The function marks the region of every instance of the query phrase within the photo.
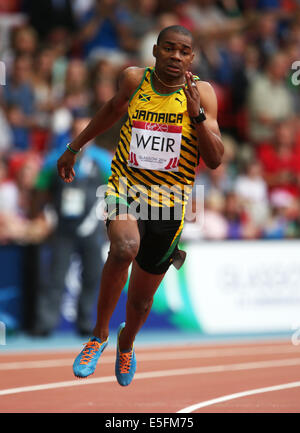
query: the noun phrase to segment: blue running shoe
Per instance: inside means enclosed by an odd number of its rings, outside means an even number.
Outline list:
[[[76,377],[83,378],[88,376],[94,373],[98,360],[104,350],[108,344],[108,339],[102,343],[98,337],[93,337],[85,346],[84,348],[76,358],[73,365],[73,372]]]
[[[134,376],[136,369],[136,360],[134,348],[132,350],[124,352],[120,352],[119,347],[119,337],[122,330],[125,326],[125,322],[120,324],[118,329],[117,346],[116,361],[115,368],[115,372],[118,383],[122,386],[128,386],[131,382]]]

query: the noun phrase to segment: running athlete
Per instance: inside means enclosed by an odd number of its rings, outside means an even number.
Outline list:
[[[192,34],[183,26],[171,26],[162,30],[153,49],[156,65],[152,68],[129,67],[120,74],[118,89],[114,97],[99,110],[86,128],[69,144],[57,164],[60,177],[66,182],[72,182],[75,175],[74,168],[76,155],[86,143],[109,128],[127,112],[128,116],[120,131],[120,138],[111,166],[112,173],[108,182],[106,200],[108,212],[106,221],[110,246],[108,257],[103,269],[101,280],[96,323],[92,337],[74,361],[73,370],[75,376],[86,377],[94,372],[99,358],[108,343],[109,333],[109,322],[128,277],[128,268],[132,263],[126,310],[126,321],[120,325],[118,330],[115,372],[118,383],[123,386],[130,385],[137,367],[134,346],[135,337],[147,318],[151,308],[154,295],[172,262],[178,269],[178,259],[183,261],[177,246],[183,226],[184,210],[188,195],[194,182],[195,170],[201,157],[209,168],[214,169],[220,165],[224,150],[217,121],[217,103],[214,91],[210,84],[202,81],[190,72],[191,64],[194,58]],[[138,217],[136,203],[148,210],[148,218]],[[178,203],[182,206],[180,217],[175,217],[174,210]],[[171,211],[167,220],[161,216],[164,208]],[[158,211],[155,218],[151,218],[152,211]]]

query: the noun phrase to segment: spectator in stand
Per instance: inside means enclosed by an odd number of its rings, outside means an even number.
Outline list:
[[[257,239],[260,235],[260,231],[257,225],[253,223],[246,212],[243,207],[242,202],[237,194],[233,191],[225,194],[224,217],[226,218],[228,226],[227,239],[237,240],[240,239]]]
[[[255,31],[254,44],[258,50],[260,55],[260,66],[264,67],[269,58],[275,55],[279,50],[279,44],[278,29],[279,31],[278,17],[272,11],[264,13],[258,17],[258,22]]]
[[[267,183],[271,200],[273,194],[283,190],[285,193],[295,197],[300,197],[300,150],[299,145],[296,145],[295,122],[288,120],[277,124],[274,130],[273,139],[260,145],[257,150],[257,156],[262,165],[264,177]]]
[[[241,29],[244,27],[245,23],[244,17],[238,14],[229,15],[225,9],[220,8],[215,0],[197,0],[193,1],[188,1],[186,8],[186,16],[191,19],[194,24],[196,33],[201,39],[204,38],[207,40],[211,38],[222,40],[233,32]]]
[[[114,95],[116,85],[115,81],[104,79],[106,80],[100,80],[95,83],[94,90],[94,97],[92,107],[94,113],[96,108],[96,107],[100,107]],[[95,142],[101,147],[113,151],[115,147],[120,129],[124,121],[124,118],[122,118],[109,129],[95,139]]]
[[[214,0],[197,0],[193,2],[189,2],[186,10],[189,18],[193,21],[195,28],[197,28],[200,33],[206,33],[214,34],[223,28],[228,23],[228,19],[225,13],[221,9],[217,7]]]
[[[244,57],[241,64],[233,70],[233,74],[231,88],[231,100],[232,112],[234,116],[233,122],[233,126],[231,129],[232,134],[239,140],[248,140],[249,138],[248,116],[247,97],[251,83],[259,77],[259,53],[257,49],[254,45],[249,45],[245,47]]]
[[[214,174],[210,174],[208,170],[205,169],[199,173],[195,181],[195,185],[204,185],[204,192],[205,196],[208,196],[211,190],[218,190],[225,194],[233,189],[234,178],[228,169],[228,163],[223,162],[217,169],[213,170]]]
[[[62,90],[63,96],[62,100],[64,107],[70,110],[70,111],[75,116],[77,111],[81,111],[88,108],[90,101],[89,76],[88,69],[83,60],[78,58],[69,60],[65,76],[64,89]]]
[[[128,12],[129,16],[130,26],[132,30],[132,35],[137,41],[146,34],[154,28],[156,23],[155,14],[157,7],[158,0],[128,0]]]
[[[189,16],[188,12],[189,4],[190,2],[186,0],[174,0],[173,2],[174,4],[172,9],[176,16],[178,20],[178,24],[183,26],[187,28],[193,33],[195,33],[197,27],[193,19]]]
[[[92,85],[96,83],[97,81],[106,80],[111,80],[117,82],[117,78],[120,71],[120,67],[116,65],[107,58],[108,59],[102,59],[94,64],[93,68],[91,68],[91,79]]]
[[[11,126],[14,144],[17,149],[28,149],[30,145],[30,131],[35,123],[35,108],[34,91],[32,83],[32,60],[27,56],[20,55],[15,60],[11,76],[7,77],[7,82],[2,90],[4,106],[8,120]]]
[[[31,58],[25,55],[19,55],[15,60],[11,75],[8,76],[6,84],[3,88],[3,99],[5,105],[9,105],[13,104],[18,105],[24,114],[25,115],[30,116],[34,111],[34,98],[32,84],[32,73],[33,71]]]
[[[227,221],[228,225],[228,229],[227,236],[228,239],[243,239],[243,227],[245,215],[243,214],[241,203],[237,195],[233,192],[230,192],[225,195],[224,216]]]
[[[298,10],[298,14],[297,12],[291,21],[288,30],[288,40],[291,42],[300,43],[300,17],[299,8]]]
[[[216,189],[209,192],[203,203],[196,202],[196,197],[193,197],[192,206],[192,214],[188,213],[188,208],[185,218],[185,222],[182,236],[182,240],[187,241],[197,241],[201,239],[212,240],[223,240],[227,238],[228,232],[228,222],[223,214],[224,210],[225,200],[224,195]],[[203,206],[204,203],[204,209],[199,210],[199,206]],[[196,215],[197,210],[198,214]]]
[[[216,190],[212,190],[208,195],[205,200],[204,216],[203,225],[203,238],[209,240],[225,240],[228,236],[229,225],[224,215],[225,205],[225,200],[224,196],[220,191]]]
[[[31,197],[33,186],[40,168],[41,160],[37,154],[30,152],[19,152],[11,155],[8,161],[7,170],[7,175],[1,184],[0,193],[2,200],[0,208],[1,209],[0,218],[0,243],[7,243],[14,242],[23,244],[35,236],[39,237],[41,233],[39,223],[35,227],[29,223],[31,201]]]
[[[1,215],[6,214],[11,214],[16,212],[16,203],[17,203],[15,182],[9,179],[8,172],[8,162],[6,157],[2,156],[0,158],[0,209]]]
[[[90,112],[92,116],[103,104],[113,97],[116,90],[118,73],[119,69],[115,64],[106,60],[101,60],[96,66],[93,74],[92,83],[92,97],[90,105]],[[117,122],[107,131],[95,138],[96,144],[102,148],[110,151],[114,150],[124,118],[122,118]]]
[[[81,27],[79,35],[79,39],[83,47],[83,54],[86,59],[91,60],[109,57],[119,63],[126,60],[127,56],[126,53],[131,53],[136,51],[136,42],[132,35],[128,11],[123,7],[118,4],[117,0],[96,0],[95,5],[84,17],[81,23]]]
[[[15,152],[10,155],[8,165],[9,173],[9,177],[15,184],[17,191],[17,200],[15,204],[15,213],[25,218],[30,217],[31,197],[32,189],[35,183],[38,173],[40,169],[42,160],[39,154],[31,151],[26,152]]]
[[[4,111],[2,107],[0,105],[0,132],[1,130],[0,139],[0,157],[12,149],[14,144],[13,141],[13,136],[10,123],[9,123]]]
[[[59,103],[57,108],[53,110],[53,113],[50,131],[49,149],[56,149],[60,148],[70,141],[70,136],[69,132],[73,118],[88,112],[91,101],[91,90],[89,87],[89,70],[81,58],[71,58],[67,64],[63,82],[55,84],[53,92]]]
[[[270,206],[271,211],[270,213],[270,217],[266,220],[264,229],[261,236],[266,239],[277,239],[294,238],[299,237],[300,231],[300,217],[299,200],[284,191],[278,191],[271,197]]]
[[[235,77],[244,66],[246,45],[247,45],[246,39],[244,35],[240,33],[233,33],[228,39],[218,50],[216,59],[217,61],[214,66],[214,81],[220,84],[225,86],[229,86],[233,87]]]
[[[15,29],[12,34],[12,40],[11,49],[15,56],[22,55],[27,55],[33,58],[35,56],[38,45],[38,39],[36,31],[31,26],[25,25]]]
[[[2,53],[1,60],[5,62],[7,68],[7,72],[11,74],[13,62],[17,56],[23,55],[27,55],[33,60],[37,50],[38,46],[38,41],[37,34],[33,28],[27,25],[23,25],[12,29],[10,41],[10,46]]]
[[[274,125],[279,121],[290,118],[295,114],[292,96],[286,84],[286,79],[289,67],[288,62],[288,58],[286,54],[282,52],[278,52],[269,59],[263,73],[252,81],[249,89],[248,100],[247,100],[249,112],[249,131],[251,140],[256,144],[263,141],[272,139]]]
[[[262,227],[269,215],[268,194],[268,188],[266,182],[263,177],[262,168],[261,164],[255,159],[254,159],[247,162],[244,172],[238,175],[235,182],[234,190],[240,200],[243,207],[253,224]]]
[[[49,128],[52,112],[57,102],[55,99],[53,92],[53,74],[54,52],[49,48],[45,48],[40,50],[35,59],[33,76],[32,77],[32,81],[36,111],[36,122],[39,127],[44,128]]]
[[[68,65],[72,58],[76,57],[82,60],[80,54],[77,53],[78,49],[76,49],[76,41],[74,37],[71,32],[64,28],[54,28],[50,33],[47,38],[46,45],[52,52],[54,57],[52,71],[52,80],[56,95],[60,97],[61,92],[64,87],[65,76]]]

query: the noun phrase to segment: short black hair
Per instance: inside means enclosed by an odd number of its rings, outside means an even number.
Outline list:
[[[178,33],[182,34],[191,38],[193,44],[193,36],[192,32],[183,26],[179,25],[171,25],[173,26],[169,26],[161,30],[158,36],[157,41],[157,45],[159,45],[165,34],[169,32]]]

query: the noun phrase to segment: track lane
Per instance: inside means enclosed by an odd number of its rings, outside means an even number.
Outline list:
[[[110,377],[111,381],[103,383],[83,384],[77,387],[48,389],[31,392],[0,396],[0,412],[79,412],[134,413],[143,412],[158,413],[175,412],[189,405],[224,395],[242,391],[256,387],[272,386],[281,383],[296,381],[300,379],[300,364],[292,365],[300,356],[300,348],[289,343],[260,342],[259,344],[213,345],[196,345],[174,348],[159,347],[150,349],[137,347],[138,367],[137,375],[152,372],[191,368],[202,369],[202,373],[170,375],[166,377],[138,378],[129,387],[121,388],[114,379],[114,350],[103,353],[103,361],[101,365],[101,358],[95,374],[91,377],[101,381],[103,377]],[[71,369],[72,362],[77,353],[67,352],[26,354],[25,360],[21,353],[16,357],[8,354],[0,357],[0,377],[1,389],[60,382],[64,381],[69,382],[74,380]],[[71,363],[62,367],[49,367],[6,370],[1,370],[1,365],[11,362],[51,361],[56,359],[54,355]],[[269,362],[273,360],[279,364],[284,360],[291,361],[290,365],[230,371],[230,365],[237,364],[247,367],[247,363]],[[245,410],[245,402],[240,403],[236,401],[233,404],[227,401],[226,411]],[[263,396],[259,408],[254,406],[255,400],[249,405],[257,411],[264,411],[264,407],[270,407],[270,398]],[[298,395],[297,390],[293,390],[292,397],[282,407],[282,411],[289,407],[295,409],[294,395]],[[203,411],[220,411],[220,406],[203,409]],[[225,366],[225,371],[214,371],[218,365]],[[184,357],[184,353],[190,353],[190,358]],[[179,359],[173,356],[177,350]],[[84,383],[87,379],[77,380]]]
[[[254,387],[267,386],[272,386],[276,383],[290,381],[292,377],[299,377],[299,366],[288,368],[289,372],[282,368],[272,368],[268,370],[221,372],[211,374],[175,376],[136,380],[128,387],[122,388],[114,381],[89,385],[84,385],[77,388],[67,388],[51,389],[23,394],[8,395],[0,398],[1,402],[1,411],[9,412],[77,412],[126,413],[174,413],[182,408],[195,402],[215,398],[220,395],[243,391]],[[248,408],[250,413],[258,411],[265,412],[270,403],[268,397],[263,400],[263,404],[258,408],[256,404]],[[284,405],[290,407],[295,405],[295,401],[288,399]],[[235,401],[234,410],[227,406],[226,411],[235,411],[238,406]],[[207,410],[218,412],[214,407],[213,410]]]
[[[210,347],[188,346],[184,348],[180,347],[175,350],[161,347],[152,350],[141,348],[136,348],[138,363],[138,367],[142,371],[155,371],[174,367],[183,368],[187,366],[194,367],[212,365],[236,363],[236,359],[242,362],[250,361],[274,359],[284,359],[288,357],[295,357],[300,356],[300,349],[290,344],[289,345],[261,346],[261,345],[249,347],[245,346],[218,347]],[[67,358],[60,358],[55,359],[55,354],[39,354],[33,353],[31,361],[27,354],[26,360],[22,361],[22,355],[18,356],[17,361],[13,356],[10,360],[6,357],[5,362],[0,362],[0,377],[1,389],[6,388],[69,380],[73,379],[72,367],[73,361],[77,353],[75,353]],[[98,364],[94,377],[108,376],[114,374],[115,353],[113,350],[108,350],[103,353]],[[11,371],[10,366],[14,367]],[[22,369],[24,364],[26,368]]]

